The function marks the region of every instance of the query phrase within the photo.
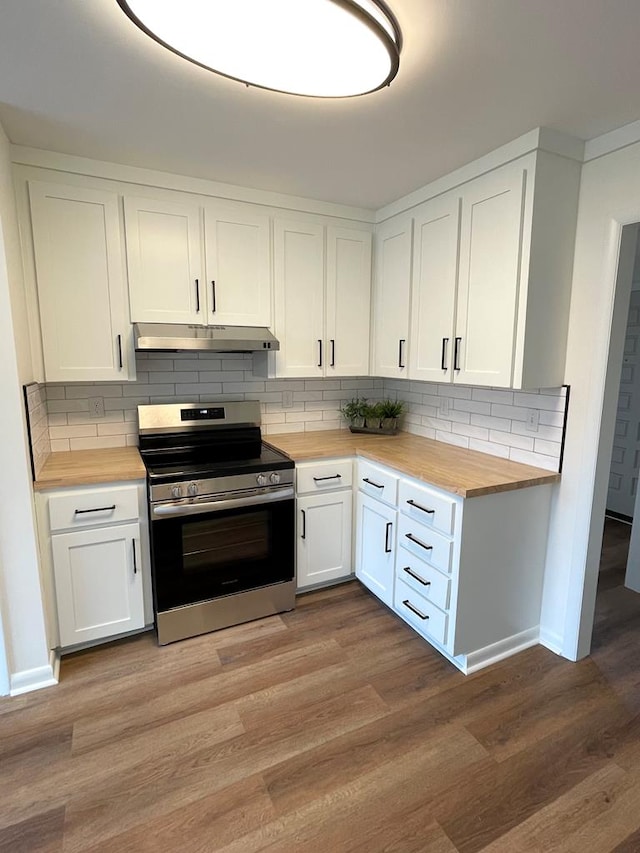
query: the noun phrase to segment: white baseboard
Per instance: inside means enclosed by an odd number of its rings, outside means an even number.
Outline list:
[[[59,682],[60,655],[53,649],[50,653],[49,665],[19,672],[12,675],[10,679],[10,696],[17,696],[22,694],[54,685]]]
[[[561,635],[556,632],[540,627],[540,636],[539,640],[540,644],[556,654],[562,656],[563,642]]]
[[[472,652],[465,656],[466,660],[464,670],[465,674],[469,674],[518,653],[539,643],[539,627],[535,627],[524,631]]]

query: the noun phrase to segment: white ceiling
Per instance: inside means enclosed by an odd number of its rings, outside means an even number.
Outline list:
[[[404,40],[399,75],[389,88],[361,98],[331,101],[292,97],[243,86],[194,66],[151,41],[126,18],[114,0],[0,0],[0,121],[13,143],[365,207],[378,208],[540,125],[588,139],[640,118],[640,0],[387,0],[399,20]]]

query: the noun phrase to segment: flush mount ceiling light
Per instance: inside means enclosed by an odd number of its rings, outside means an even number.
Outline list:
[[[382,0],[116,0],[128,17],[149,36],[173,52],[207,69],[249,85],[297,95],[340,98],[369,93],[390,84],[398,71],[401,36],[395,18]]]

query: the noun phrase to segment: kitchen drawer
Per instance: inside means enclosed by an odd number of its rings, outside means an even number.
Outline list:
[[[453,542],[434,530],[416,522],[400,513],[398,517],[398,543],[422,560],[427,562],[441,571],[447,573],[451,572]]]
[[[298,495],[308,494],[348,487],[352,487],[353,477],[353,459],[328,460],[330,461],[300,463],[296,465],[296,491]]]
[[[131,520],[139,520],[138,493],[137,485],[105,488],[89,488],[54,494],[48,498],[50,528],[51,532],[87,527],[92,527]]]
[[[397,500],[397,492],[399,477],[388,470],[364,460],[358,459],[358,487],[362,492],[371,496],[387,504],[395,507]]]
[[[417,557],[403,546],[398,548],[396,562],[396,576],[420,595],[437,605],[440,609],[445,610],[449,609],[450,586],[450,579],[441,573],[430,565]]]
[[[396,578],[394,600],[394,609],[400,617],[427,639],[432,639],[443,647],[446,643],[447,625],[448,619],[447,615],[425,598],[418,594],[401,579]]]
[[[399,509],[422,524],[449,535],[453,533],[454,527],[456,504],[454,499],[434,489],[402,479],[399,484]]]

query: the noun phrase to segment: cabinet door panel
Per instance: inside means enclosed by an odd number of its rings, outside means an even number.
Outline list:
[[[372,238],[370,233],[348,229],[327,227],[327,292],[326,296],[327,316],[326,341],[327,345],[326,376],[369,376],[371,265],[371,252]]]
[[[373,328],[373,376],[407,379],[408,371],[409,343],[408,338],[412,235],[412,220],[405,217],[387,222],[376,228],[375,277]]]
[[[52,536],[52,546],[61,646],[65,647],[122,633],[144,627],[144,614],[139,524],[134,523],[114,527],[80,531]],[[137,561],[134,565],[134,543],[137,550]]]
[[[344,491],[317,495],[311,495],[298,499],[297,576],[297,587],[302,588],[347,577],[352,573],[351,548],[352,513],[352,491]]]
[[[397,514],[395,510],[364,494],[357,493],[357,514],[356,577],[371,591],[386,604],[391,607],[393,603],[394,569],[395,563],[396,520]]]
[[[129,322],[126,307],[126,291],[121,244],[118,196],[109,192],[30,181],[29,187],[38,293],[40,309],[46,381],[110,381],[129,379],[128,364]]]
[[[270,224],[268,216],[246,209],[212,207],[205,208],[208,322],[240,326],[269,326],[271,322]]]
[[[125,215],[131,318],[135,322],[184,323],[206,324],[206,295],[201,273],[200,211],[197,206],[175,204],[148,199],[125,198]]]
[[[276,220],[274,227],[275,305],[275,333],[280,342],[280,349],[276,354],[276,374],[283,377],[304,377],[323,376],[326,353],[324,344],[324,231],[321,225]]]
[[[458,369],[454,371],[454,381],[468,384],[509,387],[512,383],[522,236],[521,232],[524,200],[525,174],[522,168],[515,166],[499,170],[473,182],[463,192],[460,265],[455,338],[459,338]]]
[[[455,299],[458,267],[459,218],[460,200],[458,194],[450,194],[423,205],[414,221],[414,236],[411,327],[410,378],[426,381],[449,381],[452,376]]]

